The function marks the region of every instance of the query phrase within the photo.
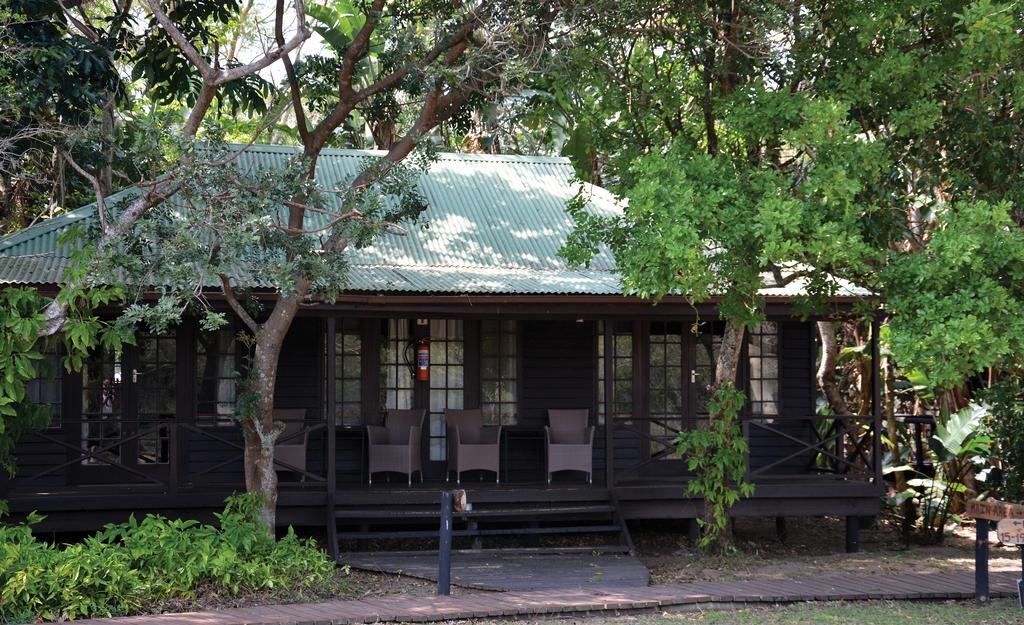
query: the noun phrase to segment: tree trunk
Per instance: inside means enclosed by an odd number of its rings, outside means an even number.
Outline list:
[[[883,358],[882,364],[884,372],[883,385],[883,408],[886,420],[886,428],[891,447],[891,453],[894,465],[900,465],[901,453],[898,428],[896,420],[895,395],[895,368],[891,358]],[[906,488],[906,480],[903,471],[898,471],[893,474],[894,478],[894,486],[897,493],[903,492]]]
[[[738,325],[727,319],[715,364],[715,379],[711,392],[713,393],[728,383],[735,385],[738,383],[738,371],[746,329],[744,325]],[[721,550],[732,541],[733,523],[729,522],[726,527],[721,538],[721,542],[715,546],[715,550]],[[705,522],[709,524],[713,523],[711,510],[705,510]],[[711,413],[710,418],[715,419],[721,415]]]
[[[726,319],[724,331],[715,366],[715,380],[712,392],[719,389],[726,382],[737,383],[739,362],[745,335],[745,326],[736,324]]]
[[[115,125],[114,109],[116,102],[114,96],[110,95],[101,112],[101,129],[102,135],[108,142],[102,153],[102,167],[97,178],[100,184],[102,194],[106,196],[113,192],[113,166],[115,143],[114,135]]]
[[[243,425],[245,444],[244,460],[246,488],[247,492],[260,494],[264,499],[264,506],[261,512],[261,517],[273,537],[276,525],[276,505],[278,496],[277,477],[274,468],[274,444],[285,428],[284,424],[275,424],[273,416],[276,376],[279,358],[284,339],[293,321],[306,288],[302,288],[299,293],[292,295],[282,295],[275,305],[268,319],[264,322],[256,336],[255,351],[250,379],[250,388],[255,400],[252,414],[245,415]]]
[[[836,379],[835,370],[838,357],[838,348],[835,327],[832,321],[820,321],[816,323],[821,343],[821,355],[820,362],[816,377],[834,415],[845,416],[850,414],[848,405],[843,396]]]

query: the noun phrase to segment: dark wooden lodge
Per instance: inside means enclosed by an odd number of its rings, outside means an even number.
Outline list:
[[[446,475],[445,409],[481,408],[488,423],[501,424],[499,484],[491,472],[467,472],[461,480],[483,523],[488,515],[536,528],[547,518],[609,530],[629,519],[693,519],[701,514],[701,500],[684,495],[688,469],[671,444],[674,435],[707,419],[707,392],[721,327],[713,304],[695,306],[671,296],[656,306],[622,294],[610,254],[600,254],[589,269],[569,269],[556,254],[571,226],[563,204],[575,192],[570,165],[562,159],[481,155],[443,155],[419,184],[428,204],[427,227],[352,254],[349,292],[334,303],[307,307],[295,322],[281,356],[275,402],[291,425],[281,444],[292,446],[280,470],[279,524],[335,526],[345,535],[433,515]],[[0,499],[7,499],[15,519],[35,509],[47,515],[39,530],[87,530],[141,511],[206,518],[243,486],[241,432],[233,417],[240,349],[232,329],[206,333],[189,320],[165,335],[143,335],[119,357],[98,351],[78,374],[39,378],[31,389],[34,399],[55,406],[53,424],[17,443],[17,477],[0,477]],[[742,423],[750,444],[748,473],[757,490],[733,509],[736,516],[833,515],[850,519],[878,513],[883,488],[880,470],[878,401],[871,414],[824,417],[817,415],[815,326],[792,315],[794,286],[765,290],[768,320],[746,340],[741,383],[751,396]],[[56,240],[60,232],[95,215],[87,206],[0,240],[0,282],[51,287],[59,281],[66,254]],[[428,412],[421,443],[425,481],[408,484],[404,474],[379,475],[368,485],[366,424],[379,424],[388,409],[421,408]],[[552,408],[586,408],[594,427],[592,484],[582,473],[565,471],[546,483],[544,425]],[[331,187],[352,174],[367,153],[335,150],[321,158],[321,183]],[[244,157],[251,166],[275,166],[289,150],[256,146]],[[429,337],[429,379],[417,381],[414,370],[416,340]],[[592,210],[608,213],[618,209],[606,192],[593,188]],[[860,295],[855,292],[835,300],[837,310],[850,306]]]

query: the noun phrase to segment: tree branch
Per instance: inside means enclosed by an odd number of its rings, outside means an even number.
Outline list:
[[[347,49],[342,61],[342,65],[339,75],[339,100],[348,103],[353,92],[352,83],[355,66],[369,42],[372,34],[378,24],[386,0],[375,0],[367,13],[364,24]]]
[[[159,0],[144,0],[145,5],[149,8],[154,18],[191,63],[196,67],[205,82],[212,82],[217,70],[210,66],[189,40],[185,37],[163,9]]]
[[[160,25],[188,59],[197,69],[203,79],[204,85],[215,87],[258,72],[274,63],[295,49],[312,34],[305,22],[304,4],[301,0],[295,0],[294,5],[297,22],[297,29],[292,39],[265,53],[259,58],[247,64],[225,69],[218,69],[210,66],[199,52],[181,32],[160,5],[159,0],[145,0],[146,5]]]
[[[106,233],[108,232],[106,208],[102,187],[97,177],[84,170],[75,160],[68,151],[62,149],[61,153],[63,157],[72,167],[76,172],[88,181],[93,188],[96,198],[97,210],[101,228],[101,232]]]
[[[230,279],[225,274],[218,274],[221,281],[222,291],[228,304],[235,313],[246,325],[254,334],[258,334],[260,330],[260,326],[244,308],[238,300],[230,283]]]
[[[266,53],[262,57],[244,65],[227,69],[221,71],[216,83],[218,85],[226,83],[248,75],[256,73],[285,57],[310,37],[312,33],[305,21],[304,5],[302,0],[295,0],[294,9],[296,16],[296,31],[291,40]]]
[[[308,124],[302,102],[301,90],[299,84],[298,79],[289,55],[285,54],[282,59],[284,65],[297,127],[303,145],[307,143],[309,136]],[[275,39],[279,47],[285,47],[283,27],[284,0],[277,0],[275,20]]]

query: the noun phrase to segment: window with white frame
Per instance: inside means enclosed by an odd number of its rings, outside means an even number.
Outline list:
[[[765,321],[748,334],[747,348],[748,354],[750,411],[751,415],[768,416],[775,416],[779,414],[779,340],[777,323]]]
[[[199,331],[196,336],[197,359],[196,364],[196,417],[198,425],[211,426],[227,426],[234,425],[234,414],[237,397],[238,360],[236,335],[234,330],[227,327],[213,331]]]
[[[355,319],[340,319],[336,327],[335,342],[335,413],[336,423],[340,425],[359,425],[363,424],[362,411],[362,337],[359,321]]]
[[[47,349],[44,353],[42,358],[32,362],[36,377],[27,381],[25,387],[26,400],[39,406],[49,406],[52,411],[52,416],[48,429],[59,429],[62,424],[62,401],[63,381],[61,359],[56,349]]]
[[[649,367],[648,384],[649,418],[649,433],[655,440],[650,441],[650,451],[652,455],[662,453],[667,449],[674,448],[673,441],[678,433],[687,427],[685,421],[686,413],[683,370],[683,322],[652,322],[650,326],[648,363]],[[677,459],[678,455],[673,452],[668,456]]]
[[[612,413],[614,418],[627,419],[632,416],[633,408],[633,339],[631,322],[613,322],[610,327],[613,334],[613,350],[612,359],[614,402]],[[605,404],[605,334],[608,324],[602,321],[598,323],[597,350],[597,361],[598,424],[604,424],[607,410]]]
[[[382,331],[380,369],[380,405],[383,410],[408,409],[413,408],[413,377],[412,370],[414,354],[410,354],[410,324],[408,319],[389,319],[382,322]]]
[[[444,320],[436,319],[430,321],[430,380],[429,403],[429,457],[431,461],[442,461],[446,459],[446,428],[444,414],[446,409],[464,409],[465,368],[464,357],[464,329],[462,320]]]
[[[485,422],[489,425],[515,425],[517,416],[517,345],[516,322],[512,320],[484,320],[481,325],[481,407]]]

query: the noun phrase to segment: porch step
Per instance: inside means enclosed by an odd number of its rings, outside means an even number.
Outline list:
[[[452,537],[474,537],[497,536],[571,534],[582,533],[618,533],[622,531],[622,527],[618,525],[588,525],[584,526],[546,527],[523,527],[509,528],[453,530]],[[438,537],[438,530],[404,531],[395,531],[371,532],[339,532],[337,535],[340,540],[397,539],[434,538]]]
[[[611,494],[602,490],[585,499],[569,502],[520,500],[477,502],[471,510],[454,513],[453,537],[457,540],[455,547],[473,552],[577,552],[631,553],[632,544],[627,527]],[[354,550],[381,549],[381,545],[423,553],[435,551],[439,534],[440,504],[413,503],[396,491],[393,504],[359,505],[329,502],[327,535],[334,556],[362,543],[362,548]]]
[[[607,514],[615,511],[614,505],[606,504],[589,505],[510,508],[483,508],[454,513],[455,518],[475,519],[488,518],[508,519],[546,516]],[[430,508],[405,509],[400,511],[389,509],[340,508],[335,510],[335,518],[364,520],[375,519],[440,519],[440,509],[435,506]]]

